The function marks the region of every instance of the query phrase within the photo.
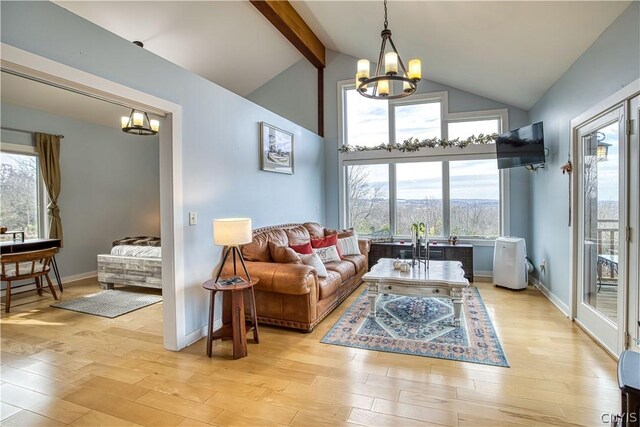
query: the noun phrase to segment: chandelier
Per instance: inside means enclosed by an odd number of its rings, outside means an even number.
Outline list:
[[[121,126],[123,131],[130,134],[141,135],[154,135],[158,133],[159,129],[159,121],[154,119],[150,120],[148,114],[145,112],[132,109],[130,115],[121,117]]]
[[[356,83],[357,91],[362,95],[368,98],[377,99],[396,99],[406,97],[414,93],[417,88],[417,83],[421,78],[421,61],[418,59],[411,59],[408,64],[409,68],[408,72],[400,57],[393,41],[391,37],[393,33],[388,29],[387,8],[387,0],[384,0],[384,28],[381,33],[382,41],[378,60],[374,77],[370,77],[370,62],[366,59],[359,60],[357,64]],[[402,82],[402,92],[395,94],[393,92],[394,82]],[[385,52],[387,45],[387,40],[391,48],[390,52]],[[384,66],[384,73],[381,72]]]

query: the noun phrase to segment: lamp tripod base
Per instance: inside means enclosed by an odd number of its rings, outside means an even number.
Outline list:
[[[226,246],[225,250],[221,265],[215,280],[216,284],[219,279],[227,259],[231,252],[233,259],[233,272],[234,276],[237,276],[237,258],[239,258],[241,264],[245,274],[247,282],[251,282],[251,278],[248,271],[242,255],[240,250],[238,246]]]

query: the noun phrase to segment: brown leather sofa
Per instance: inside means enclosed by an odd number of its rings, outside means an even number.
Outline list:
[[[315,268],[304,264],[278,263],[273,261],[269,247],[269,242],[284,246],[306,243],[312,238],[325,238],[325,228],[317,223],[307,223],[272,226],[253,230],[253,241],[240,247],[250,275],[260,280],[255,288],[256,305],[259,323],[269,324],[310,331],[351,293],[360,285],[363,274],[368,271],[368,254],[370,245],[368,240],[359,239],[359,247],[362,255],[345,255],[342,260],[326,263],[328,277],[318,278]],[[223,268],[222,275],[231,275],[233,271],[232,263],[229,259]]]

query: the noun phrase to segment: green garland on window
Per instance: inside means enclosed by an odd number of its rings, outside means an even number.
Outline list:
[[[499,135],[495,133],[487,135],[481,134],[477,136],[473,135],[465,139],[458,138],[451,140],[447,139],[435,138],[420,140],[413,137],[405,140],[401,143],[385,144],[384,143],[371,147],[358,145],[354,146],[345,145],[340,147],[338,151],[344,153],[351,152],[370,151],[385,150],[389,152],[396,150],[403,152],[414,152],[418,151],[422,148],[449,147],[453,147],[464,148],[470,145],[483,145],[493,143]]]

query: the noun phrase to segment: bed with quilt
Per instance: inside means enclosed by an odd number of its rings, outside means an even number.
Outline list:
[[[160,237],[139,236],[137,237],[128,237],[114,241],[110,254],[101,254],[97,256],[97,265],[98,281],[103,289],[112,289],[115,284],[119,284],[155,288],[162,288],[162,265]]]

